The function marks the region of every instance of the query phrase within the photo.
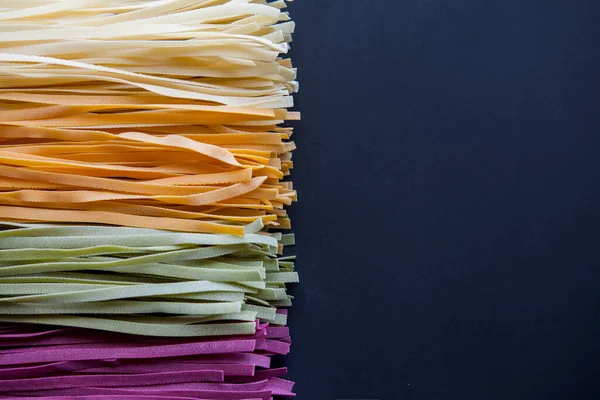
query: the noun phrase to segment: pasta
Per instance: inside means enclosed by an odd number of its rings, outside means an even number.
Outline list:
[[[282,378],[286,368],[270,368],[270,356],[288,354],[290,342],[286,309],[293,301],[285,286],[298,282],[293,256],[283,255],[284,247],[295,244],[286,208],[298,199],[290,175],[294,145],[290,123],[301,117],[291,109],[297,88],[296,71],[287,55],[294,27],[283,0],[5,0],[0,3],[0,341],[0,397],[64,399],[68,398],[261,399],[292,395],[293,383]]]

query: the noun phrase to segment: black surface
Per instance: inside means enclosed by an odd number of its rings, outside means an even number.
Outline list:
[[[297,124],[294,180],[301,199],[291,210],[297,240],[298,266],[301,276],[291,317],[294,344],[287,362],[300,399],[600,399],[600,262],[599,114],[600,30],[597,1],[463,0],[385,0],[369,1],[298,0],[289,7],[298,26],[291,54],[300,71],[301,89],[296,102],[304,120]]]

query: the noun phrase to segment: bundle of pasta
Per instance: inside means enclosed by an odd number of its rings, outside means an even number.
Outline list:
[[[23,322],[91,328],[118,332],[159,336],[198,336],[252,334],[255,328],[255,319],[285,326],[285,315],[277,313],[277,308],[292,305],[284,284],[297,281],[297,274],[293,270],[293,257],[277,258],[276,251],[285,244],[293,244],[293,236],[277,234],[269,235],[252,233],[241,237],[226,235],[183,233],[146,229],[92,226],[26,226],[0,231],[0,320],[8,322]],[[175,315],[154,317],[155,313]],[[256,231],[262,225],[254,223]]]
[[[292,128],[284,124],[300,116],[287,110],[293,106],[292,95],[297,89],[296,72],[286,55],[294,27],[281,0],[1,0],[0,5],[0,303],[0,365],[0,397],[65,398],[270,399],[275,395],[291,395],[292,383],[280,378],[286,369],[270,369],[269,356],[288,353],[287,308],[292,303],[285,284],[298,281],[292,257],[282,257],[283,246],[293,244],[293,236],[278,231],[291,228],[285,207],[297,199],[291,182],[284,180],[292,167]]]
[[[290,61],[280,57],[287,52],[293,24],[281,9],[285,2],[208,0],[134,1],[35,1],[39,6],[24,9],[21,1],[1,2],[10,10],[0,11],[0,218],[11,221],[95,223],[200,232],[244,234],[243,225],[260,218],[266,226],[289,228],[284,207],[297,198],[290,182],[281,182],[289,173],[294,145],[289,139],[293,130],[277,125],[299,116],[285,109],[293,104],[291,94],[298,88]]]
[[[190,399],[271,400],[274,395],[291,395],[293,383],[279,377],[286,374],[286,368],[272,368],[271,356],[286,354],[289,350],[290,336],[287,328],[258,324],[255,335],[232,338],[209,338],[200,340],[143,338],[122,334],[100,334],[83,329],[37,329],[22,325],[0,326],[0,340],[4,348],[0,350],[0,397],[21,399],[45,397],[55,399],[159,399],[182,400]]]

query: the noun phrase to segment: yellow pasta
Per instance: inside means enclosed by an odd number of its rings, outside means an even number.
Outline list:
[[[91,223],[212,233],[244,234],[243,226],[259,218],[266,227],[288,228],[290,224],[283,207],[297,199],[291,183],[283,181],[291,169],[292,129],[281,124],[299,118],[299,114],[285,110],[293,105],[292,94],[297,90],[296,73],[290,60],[285,58],[294,26],[283,9],[285,2],[214,0],[176,0],[167,2],[47,0],[25,6],[11,0],[0,14],[0,218],[7,221]]]

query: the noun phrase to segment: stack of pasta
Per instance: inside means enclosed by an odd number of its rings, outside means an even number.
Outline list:
[[[295,242],[285,208],[297,199],[289,176],[291,168],[292,130],[287,121],[299,119],[299,114],[287,110],[293,106],[292,95],[297,89],[296,72],[286,55],[294,28],[282,0],[1,0],[0,5],[0,398],[109,399],[271,399],[275,396],[291,396],[293,383],[282,378],[287,369],[271,367],[271,357],[289,352],[290,339],[286,321],[291,299],[285,285],[299,281],[292,256],[283,256],[283,248]]]

